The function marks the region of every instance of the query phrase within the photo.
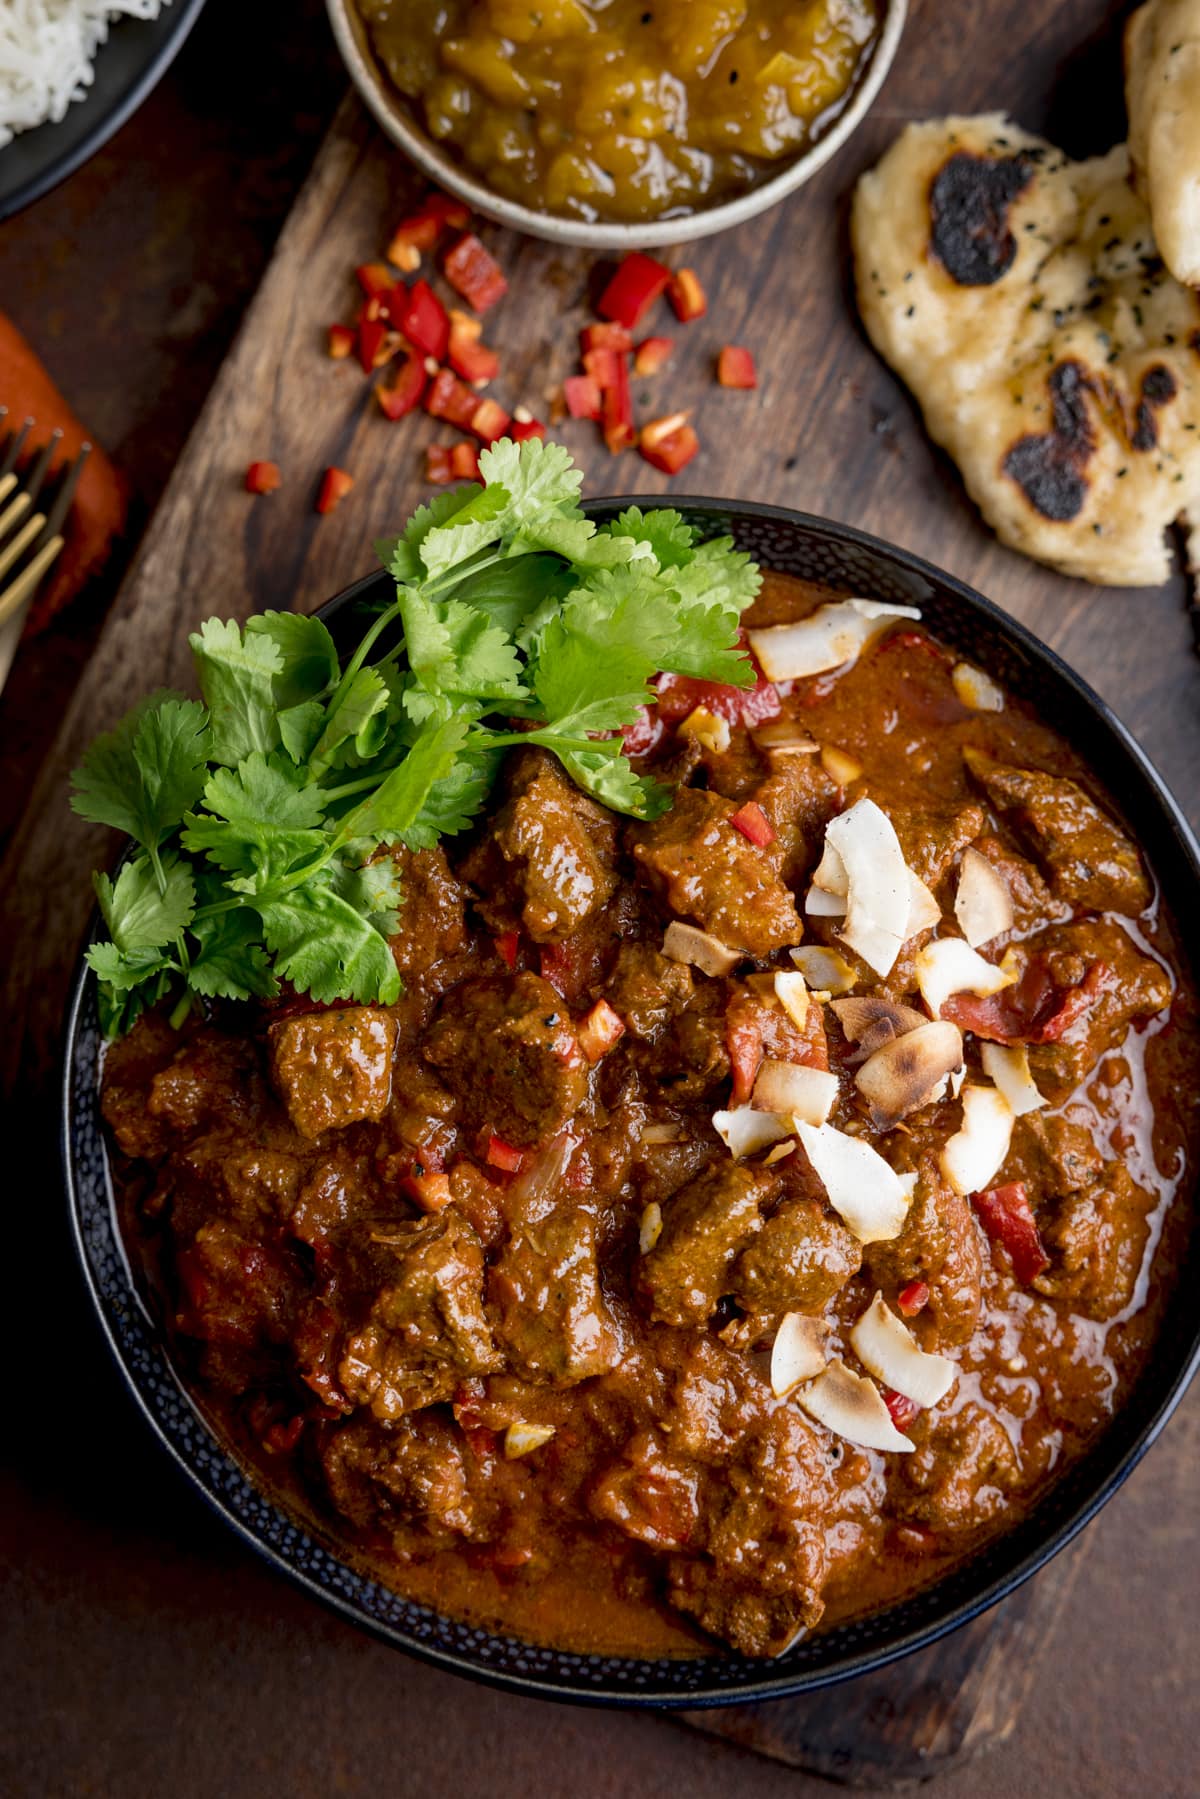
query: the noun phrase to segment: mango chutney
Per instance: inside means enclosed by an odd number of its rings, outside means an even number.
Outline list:
[[[743,5],[697,0],[354,0],[377,60],[425,129],[495,193],[540,211],[593,220],[634,221],[679,215],[734,196],[762,182],[818,137],[850,95],[880,28],[881,0],[747,0]]]

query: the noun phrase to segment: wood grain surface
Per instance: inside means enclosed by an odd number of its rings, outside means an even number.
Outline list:
[[[982,527],[951,468],[930,448],[911,403],[868,348],[853,311],[844,222],[850,187],[906,120],[936,111],[1005,109],[1079,153],[1102,149],[1124,132],[1117,68],[1120,11],[1077,0],[1057,5],[916,0],[897,64],[867,125],[806,190],[762,219],[666,259],[695,266],[711,295],[708,319],[677,333],[681,353],[638,404],[643,417],[691,404],[704,449],[676,490],[772,501],[846,520],[901,543],[983,589],[1064,653],[1133,728],[1196,820],[1200,766],[1200,670],[1193,655],[1182,580],[1154,592],[1099,590],[1058,577],[999,548]],[[12,1106],[45,1112],[54,1092],[63,1001],[90,903],[87,872],[111,847],[67,811],[66,776],[88,739],[154,686],[191,684],[186,632],[210,612],[239,617],[271,605],[308,610],[373,566],[372,540],[403,519],[422,495],[420,448],[438,429],[421,415],[394,426],[382,418],[357,370],[324,357],[324,328],[354,306],[353,264],[374,257],[421,184],[350,100],[341,108],[61,724],[0,873],[5,1030],[0,1036],[0,1083]],[[826,1712],[860,1720],[854,1740],[878,1745],[871,1777],[913,1755],[946,1754],[1009,1725],[1019,1695],[997,1641],[1030,1643],[1028,1596],[958,1646],[953,1678],[908,1663],[897,1687],[850,1695]],[[510,276],[510,293],[488,318],[488,335],[505,354],[497,396],[545,414],[550,394],[574,363],[575,335],[603,269],[592,256],[485,231]],[[844,1778],[839,1741],[811,1714],[768,1726],[740,1713],[705,1725]],[[559,433],[585,465],[589,493],[663,492],[669,484],[634,455],[611,460],[587,424]],[[761,372],[757,394],[727,393],[712,382],[713,357],[724,341],[750,345]],[[335,514],[320,519],[312,509],[320,472],[331,463],[352,471],[357,486]],[[285,485],[267,500],[247,497],[240,482],[248,460],[271,457],[281,465]],[[911,1729],[871,1732],[897,1696]],[[917,1696],[932,1682],[941,1699],[935,1728]],[[1008,1686],[983,1678],[1004,1663]]]

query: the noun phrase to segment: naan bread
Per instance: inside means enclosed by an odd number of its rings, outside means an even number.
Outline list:
[[[1129,19],[1125,34],[1126,94],[1130,133],[1129,144],[1136,184],[1148,204],[1156,241],[1167,268],[1183,283],[1200,287],[1200,0],[1150,0]]]
[[[1160,584],[1170,572],[1166,527],[1189,512],[1200,522],[1200,299],[1167,275],[1155,250],[1146,208],[1130,187],[1125,147],[1081,164],[994,114],[911,125],[857,187],[852,226],[859,305],[873,343],[916,395],[931,435],[955,458],[972,497],[1003,542],[1067,573],[1112,586]]]

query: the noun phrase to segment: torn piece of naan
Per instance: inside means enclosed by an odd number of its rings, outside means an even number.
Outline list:
[[[1136,185],[1148,204],[1156,243],[1168,269],[1180,282],[1200,287],[1200,0],[1149,0],[1130,17],[1125,30],[1126,96],[1129,119],[1129,145]]]
[[[1071,575],[1110,585],[1159,585],[1171,570],[1166,528],[1181,518],[1200,522],[1200,299],[1168,275],[1155,248],[1147,210],[1130,185],[1126,147],[1080,163],[996,114],[912,124],[857,186],[851,223],[859,305],[873,344],[914,392],[932,437],[952,455],[985,518],[1006,544]]]

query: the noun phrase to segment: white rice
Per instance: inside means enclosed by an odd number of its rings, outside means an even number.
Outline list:
[[[61,121],[70,103],[85,98],[93,76],[93,62],[98,49],[106,40],[110,21],[120,15],[153,20],[170,0],[0,0],[0,147],[10,142],[14,134],[48,120]]]

